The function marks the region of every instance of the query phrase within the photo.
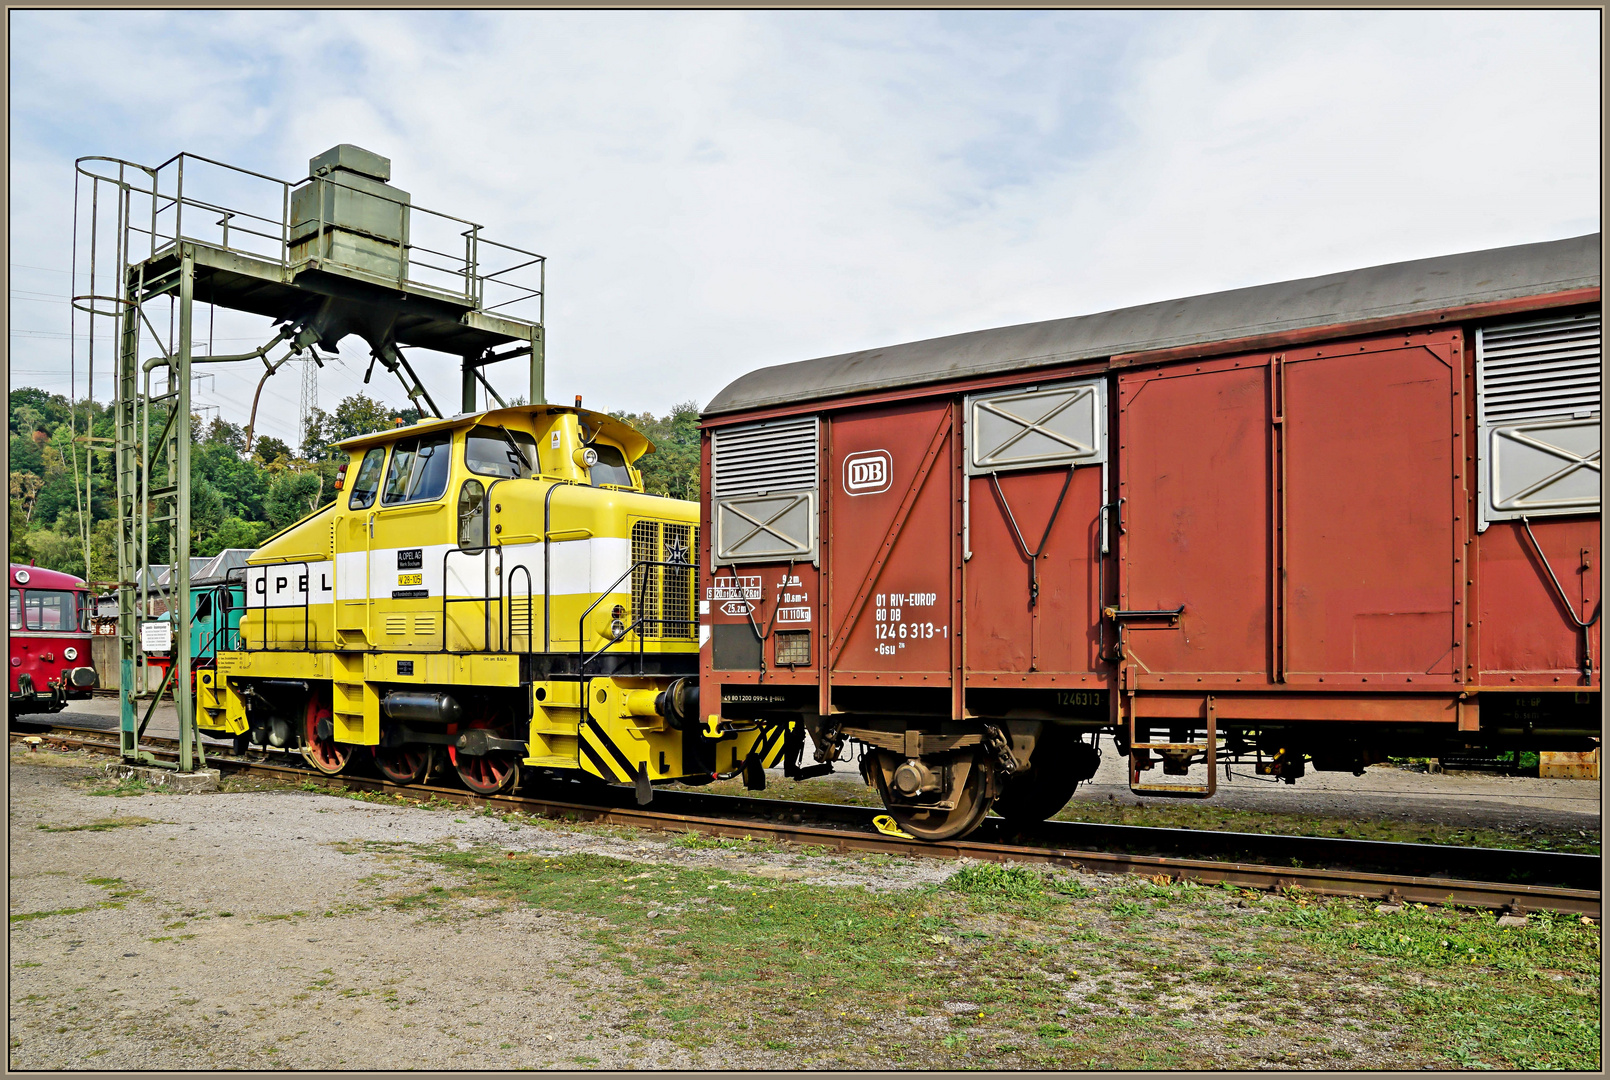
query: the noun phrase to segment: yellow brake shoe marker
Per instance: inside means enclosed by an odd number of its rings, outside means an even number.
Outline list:
[[[885,835],[906,839],[915,839],[911,835],[900,829],[895,820],[889,814],[881,814],[873,817],[873,823],[879,832]]]

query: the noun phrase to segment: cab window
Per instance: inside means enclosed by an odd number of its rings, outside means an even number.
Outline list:
[[[382,501],[387,505],[434,500],[444,493],[449,473],[451,433],[441,433],[402,440],[394,445],[389,469],[387,473]]]
[[[628,487],[632,487],[632,480],[624,455],[620,449],[606,443],[598,443],[589,444],[598,456],[598,462],[590,468],[590,483],[594,486],[607,484]]]
[[[385,455],[385,448],[371,448],[363,459],[353,483],[349,500],[349,508],[357,510],[366,509],[373,505],[379,488]]]
[[[70,591],[29,589],[24,597],[24,610],[27,630],[71,630],[77,627],[77,615],[76,594]]]
[[[537,447],[534,439],[526,433],[499,428],[482,425],[469,430],[465,447],[465,462],[470,471],[479,475],[506,478],[528,478],[533,475],[533,467],[537,459]]]

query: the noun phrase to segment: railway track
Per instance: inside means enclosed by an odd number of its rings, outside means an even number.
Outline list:
[[[626,790],[566,784],[520,795],[481,796],[456,787],[394,784],[381,778],[358,774],[330,777],[308,768],[290,753],[278,764],[261,754],[239,757],[214,751],[207,762],[223,771],[325,786],[333,790],[363,790],[515,811],[552,818],[736,838],[770,839],[849,852],[870,852],[1046,865],[1278,891],[1294,888],[1317,894],[1480,908],[1515,913],[1542,910],[1601,917],[1599,856],[1275,835],[1052,822],[1019,832],[994,819],[968,839],[935,843],[916,842],[879,834],[870,822],[876,811],[862,807],[673,791],[657,791],[653,809],[629,804]],[[48,744],[115,755],[119,748],[104,730],[46,725],[38,733]],[[146,738],[141,745],[158,757],[177,757],[174,740]],[[11,732],[13,742],[29,733]]]

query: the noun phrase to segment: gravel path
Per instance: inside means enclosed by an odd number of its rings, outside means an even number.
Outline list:
[[[582,934],[593,927],[586,919],[530,910],[477,912],[474,898],[456,900],[446,923],[428,912],[398,911],[389,900],[459,883],[431,864],[353,848],[368,843],[481,845],[548,854],[591,852],[631,860],[738,868],[782,879],[894,889],[940,880],[955,869],[942,862],[915,859],[874,870],[846,860],[681,849],[672,840],[549,825],[516,825],[455,810],[384,806],[298,791],[104,797],[87,794],[85,780],[96,773],[70,756],[42,755],[57,764],[32,764],[19,749],[10,768],[10,914],[68,911],[11,923],[10,1061],[13,1069],[300,1068],[482,1069],[569,1066],[703,1068],[788,1067],[794,1059],[767,1061],[750,1051],[730,1061],[719,1046],[697,1052],[624,1033],[633,986],[589,952]],[[110,819],[143,823],[95,830]]]

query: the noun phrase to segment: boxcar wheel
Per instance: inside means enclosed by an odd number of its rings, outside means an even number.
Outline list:
[[[995,801],[994,812],[1014,825],[1026,825],[1046,820],[1058,812],[1067,804],[1085,773],[1094,773],[1086,758],[1096,752],[1077,738],[1049,726],[1035,747],[1029,770],[1011,778]]]
[[[988,761],[975,760],[969,772],[956,807],[950,810],[928,809],[892,801],[881,767],[874,761],[871,770],[879,795],[889,813],[904,831],[920,840],[935,842],[958,838],[976,829],[989,811],[991,800],[988,795]]]
[[[318,734],[320,721],[329,720],[333,722],[333,711],[317,693],[309,697],[306,708],[302,734],[302,754],[309,764],[322,773],[333,775],[342,772],[350,761],[352,747],[336,742],[333,738],[321,739]]]

